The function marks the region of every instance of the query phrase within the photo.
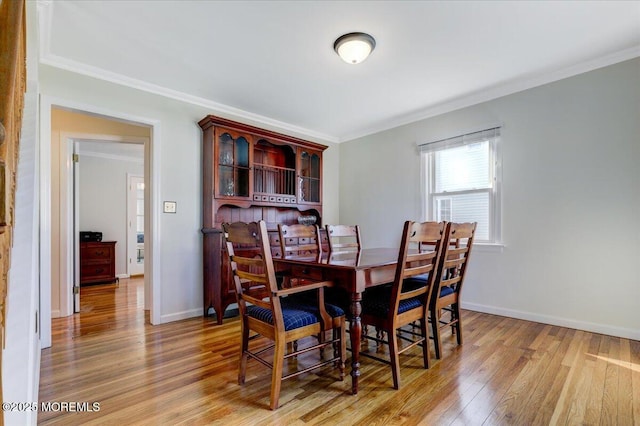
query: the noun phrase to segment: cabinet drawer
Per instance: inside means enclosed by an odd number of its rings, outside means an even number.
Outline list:
[[[271,246],[275,246],[275,245],[279,246],[280,244],[280,238],[278,233],[275,233],[269,232],[269,241]]]
[[[289,237],[284,239],[287,246],[296,245],[300,245],[315,244],[316,242],[316,238],[309,238],[303,237],[297,238],[293,237]]]
[[[278,258],[282,257],[281,250],[282,249],[278,246],[273,246],[272,245],[271,250],[272,257],[277,258]]]
[[[294,265],[291,269],[291,276],[294,278],[304,278],[319,281],[323,280],[323,274],[321,269],[312,267],[300,266]]]

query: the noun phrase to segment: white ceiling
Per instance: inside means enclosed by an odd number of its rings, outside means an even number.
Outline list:
[[[41,62],[201,105],[211,109],[211,113],[246,119],[313,137],[339,142],[535,86],[640,55],[640,1],[405,1],[159,1],[40,1]],[[333,42],[339,35],[356,30],[374,35],[378,46],[368,60],[358,65],[345,64],[333,51]]]

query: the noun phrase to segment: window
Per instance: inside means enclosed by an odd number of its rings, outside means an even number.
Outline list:
[[[486,130],[420,145],[422,158],[426,215],[428,220],[462,222],[477,222],[476,241],[487,243],[501,243],[500,222],[500,172],[501,168],[499,150],[500,128],[492,128]]]

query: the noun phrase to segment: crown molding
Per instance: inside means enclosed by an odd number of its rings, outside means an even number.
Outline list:
[[[359,131],[343,135],[340,139],[340,143],[356,139],[404,125],[413,123],[447,113],[540,86],[628,60],[640,57],[640,44],[630,48],[554,71],[539,74],[534,76],[521,78],[514,81],[441,103],[435,105],[417,112],[407,114],[397,118],[385,121]]]
[[[311,130],[233,107],[210,100],[129,77],[51,54],[43,54],[41,49],[40,63],[46,65],[131,88],[209,109],[214,114],[230,116],[237,120],[245,119],[262,126],[278,129],[282,132],[289,132],[309,138],[336,143],[340,142],[338,137]]]

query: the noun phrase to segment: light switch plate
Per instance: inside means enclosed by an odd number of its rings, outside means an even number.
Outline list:
[[[165,201],[164,203],[164,207],[163,209],[164,213],[176,213],[177,207],[177,203],[174,201]]]

